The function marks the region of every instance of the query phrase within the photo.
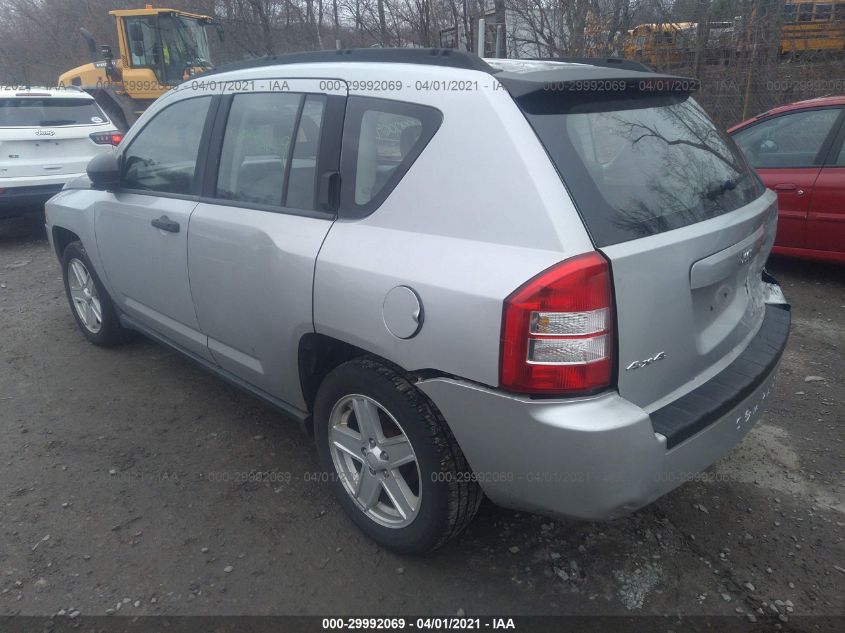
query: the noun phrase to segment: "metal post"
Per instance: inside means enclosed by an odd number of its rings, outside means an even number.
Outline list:
[[[485,18],[480,18],[478,22],[477,47],[477,54],[480,58],[485,56],[485,41],[486,37],[485,26]]]
[[[504,58],[504,24],[497,24],[496,37],[495,58]]]

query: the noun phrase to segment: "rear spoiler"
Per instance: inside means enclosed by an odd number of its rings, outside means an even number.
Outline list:
[[[551,58],[535,58],[539,61],[548,61],[584,64],[602,67],[648,72],[656,72],[653,68],[641,62],[637,61],[614,57],[607,57],[603,58],[595,57],[553,57]]]
[[[557,68],[525,72],[502,71],[494,75],[513,98],[520,98],[530,95],[535,96],[544,93],[574,96],[582,96],[589,95],[611,97],[615,94],[630,96],[634,93],[639,95],[680,93],[689,94],[699,89],[700,83],[698,79],[615,67],[574,64]]]

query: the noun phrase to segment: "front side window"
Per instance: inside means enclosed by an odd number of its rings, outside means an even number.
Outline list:
[[[816,164],[818,154],[841,110],[833,108],[801,111],[772,118],[748,127],[734,134],[734,138],[752,166],[756,168],[783,168],[808,167]]]
[[[442,120],[442,114],[436,109],[420,105],[374,98],[349,97],[344,132],[342,159],[342,205],[346,212],[356,215],[365,215],[381,204],[410,168],[437,130]]]
[[[122,156],[122,186],[127,189],[185,195],[195,194],[196,167],[205,121],[211,101],[211,96],[186,99],[167,107],[156,115],[133,140]]]

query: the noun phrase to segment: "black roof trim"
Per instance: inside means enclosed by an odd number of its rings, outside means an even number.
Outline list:
[[[544,93],[561,95],[571,97],[579,95],[595,95],[610,96],[615,94],[648,93],[658,94],[675,93],[688,94],[695,91],[701,86],[697,79],[639,71],[593,65],[588,67],[580,66],[564,66],[529,72],[501,72],[495,76],[513,97],[517,98]]]
[[[645,72],[655,72],[653,68],[641,62],[621,58],[609,57],[604,58],[594,57],[555,57],[553,58],[537,58],[538,61],[548,61],[572,63],[586,64],[595,66]]]
[[[353,62],[382,63],[394,63],[428,65],[474,70],[492,74],[495,70],[475,54],[453,49],[421,48],[361,48],[295,53],[252,59],[220,66],[199,76],[207,76],[232,71],[269,66],[293,64]]]

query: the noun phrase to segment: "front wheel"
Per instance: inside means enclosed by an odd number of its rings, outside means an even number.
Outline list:
[[[128,338],[129,332],[120,325],[118,315],[107,292],[95,272],[82,242],[76,241],[71,243],[65,248],[62,259],[63,279],[67,297],[73,315],[84,336],[93,343],[105,347],[110,347],[121,343]]]
[[[482,494],[453,435],[435,406],[398,371],[375,359],[365,358],[350,361],[333,370],[322,383],[318,392],[314,412],[315,437],[322,464],[329,474],[333,491],[346,512],[361,530],[384,546],[402,553],[418,554],[433,550],[461,532],[473,518],[481,501]]]

